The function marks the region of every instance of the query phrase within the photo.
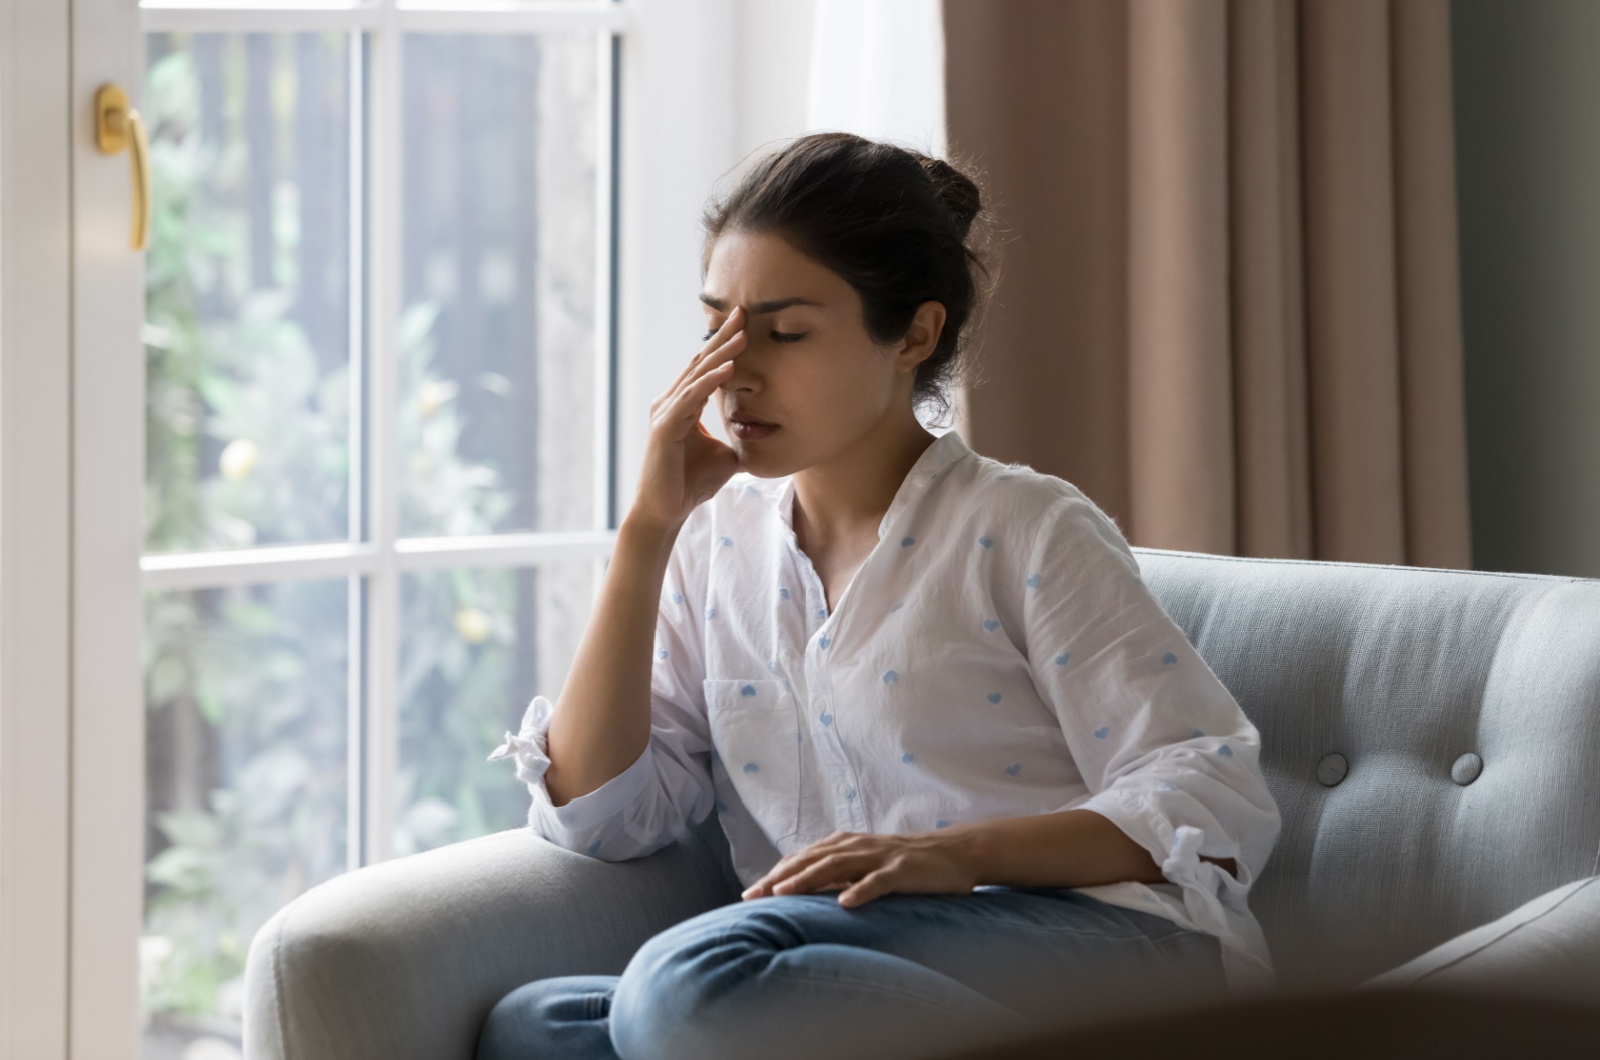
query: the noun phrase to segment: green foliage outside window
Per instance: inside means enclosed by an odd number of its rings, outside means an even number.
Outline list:
[[[285,902],[347,867],[348,740],[349,590],[343,578],[240,588],[150,592],[146,599],[145,696],[150,734],[143,1000],[147,1016],[237,1017],[246,949],[257,928]],[[255,166],[241,137],[202,138],[199,78],[190,36],[174,35],[153,43],[146,97],[155,206],[147,267],[147,549],[155,553],[348,539],[351,381],[348,357],[330,368],[292,315],[292,296],[301,261],[295,185],[280,178],[272,194],[272,283],[263,287],[251,269],[251,218],[231,192]],[[526,792],[484,756],[514,719],[503,716],[516,650],[516,579],[531,572],[447,572],[411,578],[403,593],[402,697],[421,697],[426,756],[400,776],[403,812],[396,844],[404,852],[516,825],[527,808]],[[430,464],[427,494],[402,489],[402,503],[448,514],[455,533],[487,533],[513,502],[496,468],[460,459],[454,387],[433,369],[435,305],[412,306],[400,324],[398,429],[415,459]],[[280,63],[271,93],[275,115],[317,102],[300,98]],[[348,42],[335,34],[321,41],[337,57]],[[236,108],[242,88],[228,84],[228,107]]]

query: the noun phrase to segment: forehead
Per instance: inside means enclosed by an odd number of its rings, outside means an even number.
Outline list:
[[[774,303],[827,305],[840,300],[849,285],[834,272],[802,253],[786,240],[775,234],[731,230],[717,239],[708,259],[701,300],[713,308],[727,310],[735,303],[745,305],[748,312],[773,311]]]

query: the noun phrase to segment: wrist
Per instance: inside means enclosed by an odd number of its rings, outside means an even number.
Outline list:
[[[975,886],[988,882],[991,865],[987,830],[977,823],[972,823],[939,830],[929,835],[945,852],[947,857],[959,866]]]
[[[658,549],[664,552],[670,552],[682,524],[668,524],[657,521],[630,511],[623,519],[618,528],[619,545],[625,541],[630,544],[651,549]]]

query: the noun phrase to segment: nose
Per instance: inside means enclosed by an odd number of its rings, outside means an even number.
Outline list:
[[[728,392],[752,390],[759,385],[759,373],[748,359],[748,352],[742,352],[732,360],[733,367],[728,377],[717,389]]]

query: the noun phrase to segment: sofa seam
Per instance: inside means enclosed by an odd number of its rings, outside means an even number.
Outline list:
[[[1569,576],[1517,572],[1482,571],[1457,568],[1439,568],[1399,564],[1382,564],[1347,561],[1325,561],[1280,557],[1248,557],[1179,550],[1160,549],[1146,546],[1130,546],[1135,553],[1153,556],[1167,556],[1241,563],[1347,568],[1354,567],[1392,572],[1457,574],[1493,578],[1499,578],[1580,584],[1597,583],[1600,579]]]
[[[1524,928],[1533,924],[1557,910],[1569,900],[1600,881],[1592,877],[1548,908],[1531,918],[1515,924],[1506,930],[1485,941],[1473,949],[1454,958],[1438,967],[1425,972],[1412,981],[1413,986],[1478,954]]]

